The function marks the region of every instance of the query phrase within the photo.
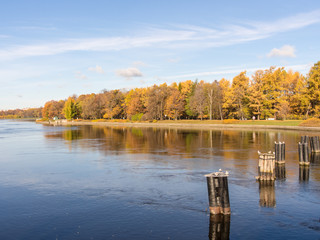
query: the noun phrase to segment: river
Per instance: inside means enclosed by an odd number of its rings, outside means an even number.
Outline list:
[[[115,127],[81,126],[47,126],[32,122],[1,120],[0,128],[0,239],[195,239],[320,239],[320,155],[312,156],[310,167],[299,170],[298,145],[300,137],[305,135],[314,136],[320,133],[270,130],[266,131],[230,130],[200,130]],[[230,173],[228,178],[231,213],[230,219],[210,221],[206,180],[204,175],[221,169]],[[286,142],[286,162],[284,167],[280,169],[275,183],[267,186],[260,185],[254,178],[258,173],[258,150],[262,152],[274,151],[274,141]]]

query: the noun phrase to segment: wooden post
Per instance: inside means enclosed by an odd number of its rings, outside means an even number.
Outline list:
[[[311,152],[315,152],[315,141],[314,137],[310,137],[310,146]]]
[[[311,151],[309,146],[309,142],[311,147],[310,139],[309,136],[301,136],[301,143],[305,143],[307,146],[308,152],[310,152]]]
[[[207,179],[208,194],[209,200],[209,205],[210,213],[215,215],[216,214],[230,215],[231,211],[230,210],[229,196],[228,187],[228,172],[224,173],[223,173],[220,168],[219,172],[217,172],[205,175]]]
[[[320,152],[320,147],[319,136],[313,136],[315,137],[310,137],[310,144],[311,152]]]
[[[309,181],[309,174],[310,170],[308,165],[300,165],[299,168],[299,181],[302,182],[307,181],[305,182]]]
[[[270,153],[272,152],[266,153],[261,153],[258,151],[259,156],[259,160],[258,171],[259,176],[256,177],[257,180],[262,181],[274,181],[276,177],[275,174],[275,153]]]
[[[209,240],[229,240],[230,230],[230,215],[224,215],[220,214],[218,215],[214,215],[210,214],[209,236]]]
[[[284,164],[285,162],[285,142],[278,142],[280,143],[275,142],[275,158],[276,164]]]
[[[262,207],[274,207],[276,206],[275,189],[274,185],[274,181],[260,181],[259,184],[259,188],[260,200],[259,205]]]
[[[310,164],[309,159],[309,151],[308,144],[307,142],[301,143],[299,142],[298,146],[299,154],[299,164],[302,165],[308,165]]]

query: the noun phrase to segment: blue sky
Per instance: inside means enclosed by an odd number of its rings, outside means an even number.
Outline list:
[[[224,77],[230,80],[245,69],[250,77],[256,69],[266,69],[271,66],[284,67],[306,74],[314,63],[320,60],[320,1],[212,1],[167,0],[157,1],[138,0],[100,1],[58,1],[17,1],[2,1],[0,8],[0,110],[43,106],[46,101],[64,99],[74,94],[98,93],[105,89],[129,89],[137,87],[145,87],[165,82],[169,83],[196,79],[210,82]]]

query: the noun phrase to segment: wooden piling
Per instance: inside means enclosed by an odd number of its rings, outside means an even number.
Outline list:
[[[311,148],[310,140],[309,136],[301,136],[301,141],[299,142],[306,144],[307,146],[308,152],[312,152],[311,151],[310,147]]]
[[[314,153],[320,152],[320,147],[319,136],[312,136],[314,137],[310,137],[310,146],[311,152],[316,152]]]
[[[284,164],[285,162],[285,142],[278,142],[280,143],[275,142],[275,158],[276,164]]]
[[[259,190],[260,198],[259,205],[262,207],[275,207],[276,205],[276,203],[274,181],[260,181],[259,184]]]
[[[209,236],[209,240],[229,240],[230,230],[230,215],[224,215],[220,214],[218,215],[214,215],[210,214]]]
[[[275,174],[275,153],[270,153],[272,152],[266,153],[262,153],[258,152],[259,156],[258,172],[258,176],[256,178],[257,180],[262,181],[274,181],[276,177]]]
[[[300,141],[298,145],[299,159],[299,164],[302,165],[308,165],[310,164],[309,159],[309,152],[308,143],[306,142],[300,143]]]
[[[220,170],[221,171],[205,175],[207,179],[208,194],[209,200],[209,205],[210,213],[214,215],[219,214],[228,215],[231,213],[230,208],[229,198],[228,185],[228,172],[224,173]]]

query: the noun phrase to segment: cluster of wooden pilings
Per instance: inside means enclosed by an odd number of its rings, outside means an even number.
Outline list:
[[[259,154],[258,175],[259,174],[257,178],[255,179],[262,181],[271,181],[275,180],[276,176],[275,175],[275,154],[270,152],[266,153],[262,153],[258,152]]]
[[[276,203],[275,199],[274,182],[276,179],[281,180],[286,178],[285,157],[285,142],[275,142],[274,148],[274,152],[262,153],[258,151],[259,156],[258,171],[258,176],[255,178],[259,181],[260,199],[260,206],[274,207]],[[231,212],[230,207],[228,187],[228,172],[223,173],[220,169],[219,172],[215,172],[210,174],[205,175],[207,181],[210,215],[220,224],[226,222],[222,218],[213,216],[230,216]],[[302,136],[298,145],[299,159],[299,177],[300,181],[309,181],[309,166],[310,162],[309,157],[310,153],[320,153],[320,142],[318,136],[314,137]],[[211,235],[216,236],[218,230],[214,227],[210,228]],[[311,159],[317,159],[314,161],[320,161],[320,155],[311,155]],[[228,229],[231,225],[226,225]],[[230,220],[230,217],[225,218]]]

